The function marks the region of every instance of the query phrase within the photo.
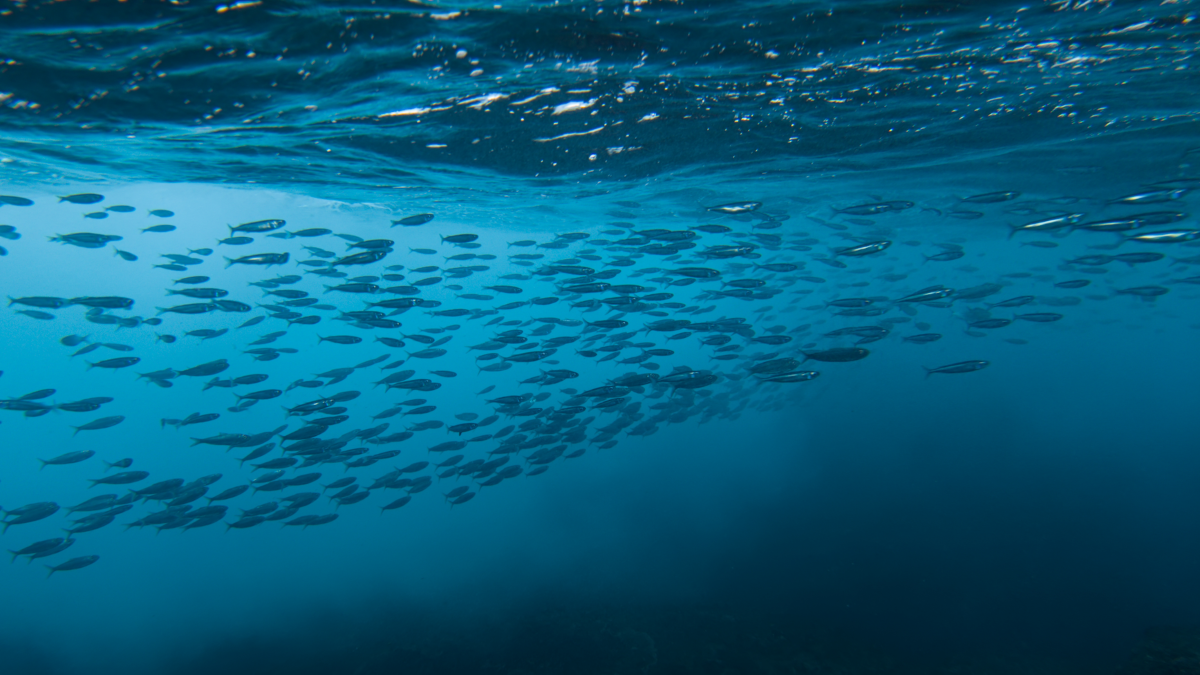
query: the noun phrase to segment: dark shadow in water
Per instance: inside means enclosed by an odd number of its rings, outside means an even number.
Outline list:
[[[57,660],[42,650],[23,641],[0,638],[0,671],[6,675],[57,675],[62,672],[54,665]]]
[[[177,675],[249,674],[326,675],[454,675],[467,673],[617,675],[796,675],[849,674],[906,675],[1085,675],[1095,673],[1129,675],[1191,675],[1200,672],[1200,660],[1193,649],[1200,644],[1200,631],[1152,630],[1123,668],[1120,659],[1102,663],[1066,661],[1041,653],[977,653],[928,653],[922,657],[904,654],[786,615],[757,615],[714,606],[671,607],[531,605],[516,613],[438,616],[393,606],[347,613],[317,612],[289,626],[264,627],[260,633],[173,650],[147,672]],[[52,673],[33,658],[3,671],[9,675]],[[117,663],[90,672],[132,673]]]

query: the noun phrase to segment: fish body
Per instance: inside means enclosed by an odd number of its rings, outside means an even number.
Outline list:
[[[980,371],[990,365],[988,361],[978,360],[961,362],[933,368],[925,368],[927,378],[934,374],[957,374]]]

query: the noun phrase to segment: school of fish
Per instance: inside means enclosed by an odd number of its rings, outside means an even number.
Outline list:
[[[1200,276],[1175,273],[1200,264],[1200,230],[1182,207],[1200,179],[1185,178],[1144,185],[1106,202],[1073,198],[1033,199],[1011,191],[956,198],[950,208],[874,199],[795,216],[757,200],[703,205],[668,229],[639,226],[640,202],[614,201],[595,228],[518,241],[487,242],[488,233],[438,232],[438,249],[407,247],[408,233],[439,228],[433,213],[409,213],[378,227],[387,237],[369,238],[325,228],[290,229],[282,218],[234,224],[216,247],[247,252],[220,257],[210,247],[163,254],[153,266],[173,275],[164,291],[168,300],[152,311],[115,294],[60,297],[13,293],[5,331],[21,331],[19,320],[53,322],[60,312],[82,312],[95,331],[61,336],[64,357],[81,368],[110,370],[159,390],[215,391],[212,408],[162,420],[138,418],[136,402],[101,395],[53,403],[61,383],[0,401],[8,415],[41,418],[52,412],[80,415],[75,435],[145,433],[147,427],[185,431],[164,444],[226,450],[237,476],[152,477],[133,457],[105,457],[90,484],[110,491],[68,506],[47,500],[0,509],[12,559],[52,559],[48,574],[86,568],[100,559],[87,551],[87,533],[110,526],[185,531],[222,523],[227,530],[251,530],[271,523],[303,529],[332,523],[351,505],[368,502],[386,514],[433,490],[452,508],[592,452],[614,449],[624,436],[650,437],[672,423],[738,418],[745,409],[782,410],[800,400],[794,393],[816,378],[850,377],[875,351],[913,349],[942,340],[974,341],[980,357],[987,357],[987,337],[1029,329],[1005,341],[1025,345],[1042,324],[1069,323],[1071,306],[1123,295],[1154,303],[1178,284],[1200,285]],[[1011,245],[1051,251],[1071,237],[1100,253],[1058,258],[1053,272],[982,273],[975,266],[955,267],[955,274],[979,275],[979,284],[912,283],[971,252],[959,242],[896,241],[886,219],[911,210],[936,221],[1006,218]],[[109,249],[122,263],[149,264],[121,247],[125,235],[84,231],[21,239],[32,226],[0,225],[15,258],[25,245]],[[460,372],[436,367],[451,354],[472,359],[481,385],[473,405],[438,394]],[[59,198],[64,207],[83,206],[86,221],[110,223],[140,209],[123,204],[100,208],[104,195],[81,192]],[[184,340],[219,341],[229,347],[227,357],[195,364],[170,356]],[[309,379],[280,381],[269,362],[301,355],[320,364]],[[63,536],[14,544],[20,525],[59,517]],[[102,460],[91,449],[66,449],[37,458],[44,468]],[[991,362],[979,359],[926,365],[924,377],[977,373]],[[173,211],[145,210],[157,222],[130,236],[170,239]],[[236,266],[264,270],[251,289],[221,284],[222,271]],[[116,337],[130,330],[155,332],[156,351],[140,356]],[[335,350],[366,342],[385,351],[374,358],[343,366]],[[1103,284],[1113,264],[1155,277],[1136,284]],[[30,198],[0,194],[0,219],[34,204]],[[211,317],[211,327],[179,332],[172,327],[176,315]],[[234,417],[253,420],[253,433],[220,429]],[[101,278],[80,293],[103,292]],[[481,251],[486,243],[507,258]]]

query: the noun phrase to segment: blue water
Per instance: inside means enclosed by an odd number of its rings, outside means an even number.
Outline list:
[[[9,298],[119,296],[132,308],[8,306],[0,331],[0,508],[53,501],[60,510],[0,534],[6,551],[65,535],[84,500],[176,478],[187,484],[142,500],[56,554],[4,566],[0,579],[0,673],[833,673],[1115,673],[1151,628],[1200,626],[1197,421],[1200,144],[1196,2],[639,2],[7,3],[0,12],[0,279]],[[343,441],[305,466],[278,436],[266,456],[239,464],[252,448],[194,444],[190,439],[299,430],[306,419],[280,409],[347,392],[345,419],[318,438]],[[389,511],[413,485],[375,488],[362,502],[338,504],[323,486],[349,476],[363,489],[395,469],[461,454],[466,462],[507,456],[520,473],[481,488],[490,475],[437,476],[432,465],[399,476],[433,483]],[[281,480],[319,472],[316,482],[235,496],[221,521],[201,526],[185,510],[266,473],[252,464],[295,456]],[[310,491],[321,495],[286,519],[227,530],[245,509]],[[187,288],[220,288],[249,311],[159,312],[203,300],[165,293]],[[423,304],[388,317],[399,329],[337,320],[374,302],[409,297]],[[194,527],[125,526],[161,510],[195,480],[221,476],[165,523]],[[356,251],[353,239],[394,241],[377,263],[321,267]],[[230,366],[216,375],[154,381],[138,375],[221,360]],[[384,388],[375,382],[403,370],[441,385],[426,392]],[[377,293],[326,291],[350,279],[320,276],[323,269],[376,278]],[[232,246],[230,227],[271,218],[287,225]],[[630,374],[652,375],[644,385],[584,398],[576,395]],[[1167,222],[1112,232],[1094,224],[1165,212]],[[93,249],[49,240],[76,232],[121,237]],[[254,361],[250,343],[278,330],[278,356]],[[790,358],[783,371],[820,374],[773,383],[761,363]],[[307,292],[320,307],[280,307],[280,289]],[[267,268],[224,259],[287,252],[288,262]],[[135,484],[88,486],[121,470],[150,473]],[[273,389],[283,394],[239,410],[236,395]],[[94,457],[42,468],[39,460],[90,449]],[[57,407],[93,396],[113,399],[86,413]],[[830,362],[826,349],[868,349],[861,360]],[[924,303],[899,301],[936,285],[952,292]],[[226,389],[206,382],[255,374],[264,381]],[[1126,239],[1163,230],[1186,233],[1173,243]],[[1019,227],[1069,215],[1074,225],[1040,231]],[[49,574],[48,567],[94,554],[95,564]],[[332,513],[337,520],[304,528],[279,523]],[[197,413],[220,418],[177,428],[164,422]],[[399,455],[357,468],[345,463],[394,449]],[[251,284],[295,273],[302,280],[268,289]],[[123,356],[141,360],[123,369],[87,366]],[[586,282],[643,287],[584,294]],[[445,493],[466,486],[475,497],[452,507]],[[124,419],[107,429],[72,429],[114,415]],[[293,308],[316,326],[268,317]],[[717,276],[692,282],[678,270],[697,266]],[[331,232],[314,238],[277,236],[317,227]],[[970,373],[925,370],[980,361]],[[507,330],[526,342],[484,345]],[[463,450],[431,453],[433,445],[462,440]],[[201,261],[171,271],[169,254]],[[442,425],[380,443],[423,422]],[[350,367],[344,382],[315,375]],[[554,349],[533,363],[504,360]],[[478,235],[466,248],[444,237]],[[424,225],[392,222],[432,213]],[[90,205],[61,197],[100,194]],[[525,395],[511,407],[488,399]],[[481,423],[457,436],[448,425]]]

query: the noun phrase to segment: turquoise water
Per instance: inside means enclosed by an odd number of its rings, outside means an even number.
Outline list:
[[[3,673],[339,672],[661,673],[1115,671],[1150,627],[1197,625],[1195,396],[1200,230],[1192,211],[1199,188],[1194,3],[649,3],[16,3],[0,11],[0,239],[3,292],[12,300],[1,321],[0,500],[13,561],[0,577]],[[126,471],[130,483],[91,483]]]

